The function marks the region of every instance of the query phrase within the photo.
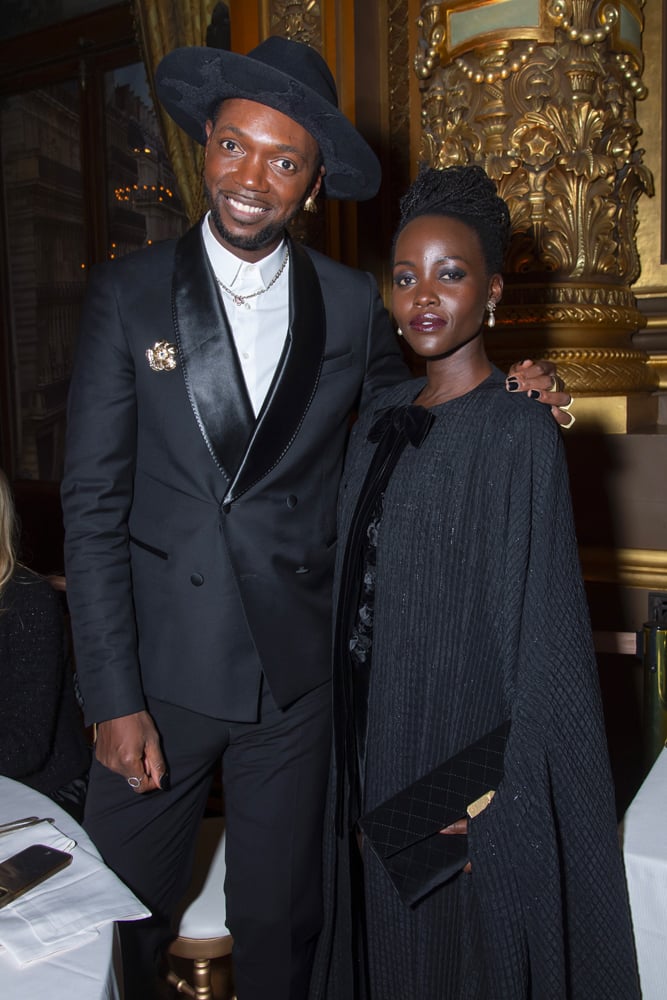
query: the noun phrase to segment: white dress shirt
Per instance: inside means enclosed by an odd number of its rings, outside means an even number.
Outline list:
[[[289,259],[280,276],[270,288],[240,304],[235,303],[234,298],[217,284],[231,329],[239,361],[255,416],[261,409],[276,371],[284,345],[289,323]],[[208,212],[202,223],[204,245],[216,278],[237,294],[245,296],[267,287],[281,267],[287,249],[284,241],[269,255],[256,263],[247,263],[221,245],[213,235]]]

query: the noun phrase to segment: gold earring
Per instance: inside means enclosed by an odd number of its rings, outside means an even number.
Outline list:
[[[495,315],[496,304],[493,300],[489,300],[487,304],[488,316],[487,324],[489,328],[493,328],[495,325]]]
[[[309,195],[304,203],[303,208],[306,212],[313,213],[313,214],[317,213],[317,205],[314,197]]]

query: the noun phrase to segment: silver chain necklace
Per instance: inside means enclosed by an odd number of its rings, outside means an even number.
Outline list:
[[[286,267],[289,257],[289,247],[286,246],[285,253],[279,268],[273,277],[266,286],[246,295],[236,293],[222,282],[220,278],[216,275],[216,279],[222,290],[230,296],[237,307],[243,307],[250,309],[248,300],[265,293],[277,282]]]

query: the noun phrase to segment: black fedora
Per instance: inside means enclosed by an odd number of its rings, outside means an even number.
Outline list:
[[[201,144],[206,143],[205,124],[212,116],[220,101],[231,98],[240,98],[255,101],[285,114],[306,129],[318,142],[326,171],[323,183],[324,194],[333,199],[365,200],[374,196],[379,188],[381,173],[378,159],[360,134],[338,108],[336,85],[328,66],[316,50],[305,44],[272,35],[246,55],[209,47],[185,47],[176,49],[163,58],[156,69],[155,82],[157,95],[169,114],[184,131]]]

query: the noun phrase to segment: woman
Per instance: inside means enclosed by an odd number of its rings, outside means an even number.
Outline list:
[[[442,171],[424,169],[404,199],[394,248],[392,305],[402,335],[426,365],[426,376],[388,391],[354,429],[341,491],[334,676],[335,756],[325,880],[325,915],[312,996],[329,1000],[408,1000],[639,997],[639,990],[591,636],[572,520],[565,462],[558,430],[542,406],[503,391],[504,377],[486,357],[482,333],[485,313],[490,327],[503,287],[501,270],[510,228],[508,209],[479,167],[455,167]],[[479,781],[470,760],[490,762]]]
[[[22,781],[55,800],[78,820],[82,817],[89,759],[80,711],[76,702],[60,599],[49,582],[18,563],[16,559],[16,520],[10,487],[4,472],[0,469],[0,678],[2,689],[0,700],[0,774]]]

